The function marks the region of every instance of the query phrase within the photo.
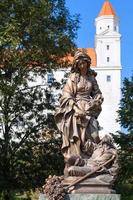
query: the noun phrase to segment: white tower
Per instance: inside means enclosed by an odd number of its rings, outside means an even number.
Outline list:
[[[97,67],[94,69],[98,72],[98,76],[97,79],[104,97],[104,102],[102,108],[102,112],[99,117],[100,126],[104,128],[101,130],[101,134],[114,133],[119,130],[120,130],[120,126],[116,121],[117,117],[117,111],[119,107],[120,97],[121,74],[121,58],[120,45],[121,41],[120,40],[121,36],[119,32],[119,20],[109,1],[107,0],[106,0],[103,5],[98,17],[95,20],[96,31],[95,42],[95,49],[97,57]]]

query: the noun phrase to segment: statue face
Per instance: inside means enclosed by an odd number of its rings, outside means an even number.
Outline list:
[[[87,61],[86,61],[82,59],[80,59],[79,62],[79,64],[81,68],[86,67],[87,67]]]
[[[81,72],[82,74],[82,72],[87,73],[88,65],[88,63],[84,60],[81,59],[80,61],[79,59],[78,66]]]

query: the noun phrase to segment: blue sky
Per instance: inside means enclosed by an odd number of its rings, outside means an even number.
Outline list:
[[[129,78],[133,72],[133,0],[110,0],[111,3],[116,13],[120,20],[120,32],[122,36],[121,41],[121,49],[122,55],[121,53],[122,73],[122,79],[125,77]],[[94,47],[94,43],[95,27],[94,22],[100,11],[104,2],[104,0],[66,0],[66,5],[72,15],[78,13],[76,14],[80,14],[80,27],[78,31],[78,36],[76,40],[76,43],[78,47],[84,47],[82,48],[90,47]]]

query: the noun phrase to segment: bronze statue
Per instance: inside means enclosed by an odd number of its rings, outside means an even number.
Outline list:
[[[101,105],[103,101],[103,97],[96,80],[96,76],[97,74],[94,70],[90,69],[91,59],[85,52],[76,52],[71,70],[71,73],[64,87],[62,96],[60,99],[60,106],[55,114],[55,118],[58,129],[61,131],[62,135],[63,142],[62,147],[62,152],[64,156],[65,164],[64,177],[63,184],[67,192],[73,191],[79,193],[112,193],[116,192],[112,189],[112,184],[115,180],[119,169],[117,155],[117,151],[114,145],[111,137],[107,135],[100,140],[98,130],[99,132],[99,125],[97,119],[101,111]]]
[[[62,149],[63,154],[66,162],[72,156],[78,156],[85,157],[91,156],[93,148],[92,142],[97,143],[100,141],[98,133],[99,125],[97,119],[101,111],[101,105],[103,101],[103,97],[96,80],[96,73],[94,70],[90,69],[91,59],[87,54],[78,51],[75,55],[73,64],[71,69],[71,73],[65,86],[64,87],[62,96],[60,100],[60,106],[59,110],[55,113],[55,118],[58,128],[62,133],[63,142]]]

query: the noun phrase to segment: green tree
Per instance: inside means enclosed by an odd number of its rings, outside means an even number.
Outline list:
[[[119,112],[118,110],[119,116],[119,120],[122,126],[127,129],[128,132],[133,131],[133,75],[129,81],[126,77],[123,83],[122,93],[123,97],[122,96]]]
[[[117,136],[115,134],[114,138],[116,142],[119,146],[120,147],[119,151],[120,159],[120,172],[118,181],[119,189],[122,188],[120,191],[123,195],[129,194],[133,193],[130,191],[133,190],[133,76],[129,79],[125,78],[123,83],[122,94],[122,98],[120,104],[120,108],[118,112],[119,116],[119,121],[121,124],[124,129],[125,127],[125,133],[120,132]],[[124,188],[123,190],[123,187],[126,187],[126,189]]]
[[[59,146],[60,148],[60,140],[58,139],[56,131],[50,131],[50,129],[55,130],[55,125],[53,121],[53,115],[45,112],[48,109],[54,110],[54,100],[51,93],[43,86],[29,86],[29,83],[34,82],[34,81],[38,75],[44,77],[46,72],[56,68],[63,64],[61,58],[72,51],[75,47],[74,40],[76,36],[76,32],[78,25],[78,20],[77,16],[71,16],[68,10],[66,9],[64,0],[14,0],[10,1],[6,0],[1,0],[0,3],[1,10],[0,11],[0,61],[1,59],[0,68],[0,161],[0,190],[4,195],[5,200],[9,198],[10,191],[14,191],[16,189],[27,189],[39,186],[42,184],[48,172],[54,173],[55,171],[59,174],[61,166]],[[47,129],[49,134],[44,134]]]

